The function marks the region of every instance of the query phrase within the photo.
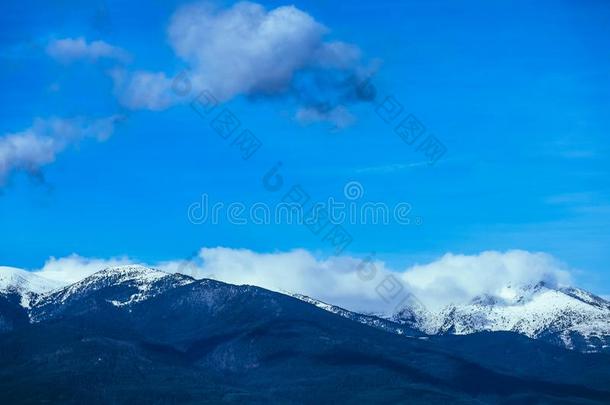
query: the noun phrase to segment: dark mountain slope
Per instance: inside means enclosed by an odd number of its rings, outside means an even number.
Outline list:
[[[456,335],[434,336],[429,337],[431,345],[437,350],[443,350],[448,354],[462,358],[501,372],[518,376],[529,379],[560,383],[581,385],[603,390],[610,386],[610,355],[603,353],[593,353],[584,355],[578,352],[564,349],[542,341],[528,338],[520,334],[511,332],[483,332],[467,335]]]
[[[77,403],[177,402],[212,403],[223,401],[238,403],[324,403],[332,402],[419,403],[609,403],[610,393],[602,382],[610,379],[606,369],[600,367],[596,384],[561,376],[556,382],[548,373],[520,372],[501,367],[501,353],[495,361],[480,361],[467,349],[450,352],[451,343],[409,338],[388,333],[328,312],[289,296],[250,286],[236,286],[209,280],[200,281],[152,277],[145,283],[117,276],[111,272],[112,282],[104,274],[45,302],[36,324],[22,326],[0,336],[0,400],[5,403],[31,403],[43,401]],[[567,371],[576,360],[568,359],[561,366]],[[481,351],[481,356],[490,357],[489,353]]]
[[[27,311],[20,305],[20,301],[21,297],[16,293],[9,292],[0,293],[0,333],[7,332],[20,327],[27,325],[29,322]]]

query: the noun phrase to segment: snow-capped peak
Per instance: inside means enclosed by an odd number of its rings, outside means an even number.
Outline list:
[[[169,273],[139,265],[123,265],[125,266],[109,267],[101,270],[84,279],[80,283],[86,284],[97,281],[97,280],[106,279],[116,282],[135,281],[148,282],[152,282],[171,275]]]
[[[20,305],[25,308],[29,308],[32,301],[36,299],[38,296],[49,292],[60,287],[62,283],[47,279],[29,271],[11,267],[0,266],[0,294],[17,294],[20,299]]]
[[[413,326],[430,334],[467,334],[484,331],[510,331],[520,333],[531,338],[542,338],[552,341],[560,341],[569,348],[579,345],[582,350],[606,349],[610,339],[610,303],[583,290],[570,287],[557,287],[541,282],[535,284],[516,287],[506,287],[513,291],[507,291],[500,297],[492,295],[484,295],[476,297],[468,303],[448,306],[440,310],[430,312],[421,320],[407,319],[399,313],[397,318],[402,318]]]
[[[105,268],[76,283],[56,291],[42,298],[37,304],[40,310],[35,315],[33,319],[36,320],[40,317],[39,313],[45,314],[45,309],[51,305],[63,304],[93,292],[108,289],[114,289],[114,293],[109,294],[107,301],[115,306],[124,306],[146,300],[170,288],[192,283],[195,279],[179,274],[172,274],[139,265],[126,265],[122,266]]]
[[[601,308],[610,309],[610,302],[602,298],[588,292],[584,290],[572,287],[564,287],[559,289],[560,291],[569,296],[585,303]]]
[[[38,294],[50,291],[60,286],[61,284],[55,281],[46,279],[31,272],[16,268],[10,267],[0,266],[0,291],[13,291],[22,293],[27,292],[38,293]]]

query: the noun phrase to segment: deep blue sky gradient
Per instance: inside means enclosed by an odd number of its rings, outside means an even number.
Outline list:
[[[485,250],[523,249],[550,253],[576,269],[579,285],[602,294],[610,294],[610,160],[610,3],[603,1],[361,1],[355,2],[295,1],[295,5],[331,29],[329,37],[358,45],[368,59],[378,58],[383,62],[374,82],[382,94],[392,94],[448,147],[448,153],[436,166],[414,165],[426,159],[405,143],[378,117],[372,104],[361,104],[352,110],[358,122],[340,132],[330,132],[325,124],[303,127],[292,119],[293,110],[283,100],[254,102],[240,97],[226,104],[265,144],[260,153],[247,163],[185,104],[162,112],[124,111],[113,95],[106,64],[77,63],[65,67],[46,56],[43,47],[51,38],[80,37],[99,39],[128,50],[134,57],[133,68],[175,73],[182,68],[168,45],[165,32],[171,12],[182,2],[107,2],[108,16],[96,17],[103,2],[3,2],[0,79],[2,83],[0,135],[27,129],[35,117],[103,116],[128,112],[128,117],[105,144],[87,140],[59,155],[57,161],[43,169],[44,180],[16,174],[0,193],[0,264],[30,268],[40,267],[49,256],[61,257],[73,253],[95,257],[127,256],[149,262],[185,257],[201,246],[223,246],[268,251],[302,247],[322,254],[331,254],[327,246],[301,226],[193,225],[186,218],[187,207],[207,192],[215,201],[274,202],[278,198],[261,188],[261,177],[278,159],[285,163],[281,171],[289,183],[301,183],[315,198],[342,197],[344,183],[354,180],[364,185],[367,201],[409,202],[424,222],[422,226],[349,226],[355,240],[348,253],[363,254],[373,251],[397,267],[430,260],[446,252],[473,254]],[[270,9],[287,3],[274,1],[263,3]]]

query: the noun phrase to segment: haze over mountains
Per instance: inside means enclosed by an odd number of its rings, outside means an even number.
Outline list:
[[[297,298],[251,286],[238,286],[207,279],[198,280],[179,274],[170,274],[139,266],[107,268],[64,288],[41,287],[40,279],[13,269],[1,268],[3,275],[0,297],[0,343],[4,349],[0,355],[0,396],[5,401],[37,402],[41,400],[72,402],[105,402],[135,400],[216,402],[220,401],[284,403],[307,397],[306,402],[326,402],[331,400],[408,401],[412,403],[464,403],[532,400],[571,403],[604,403],[610,400],[610,355],[594,353],[581,354],[511,333],[477,333],[466,336],[426,336],[395,319],[378,319],[378,325],[367,326],[375,317],[362,315],[360,319],[349,319],[348,311],[340,316]],[[403,328],[401,335],[391,330],[392,325]],[[28,286],[37,288],[37,292],[29,291]],[[26,305],[24,294],[31,298]]]

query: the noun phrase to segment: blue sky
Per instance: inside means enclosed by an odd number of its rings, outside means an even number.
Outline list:
[[[0,79],[3,83],[0,139],[32,128],[36,119],[80,117],[77,126],[114,116],[112,135],[102,141],[98,135],[79,135],[44,165],[8,169],[0,193],[0,264],[37,269],[50,257],[78,255],[103,258],[125,256],[150,263],[184,257],[203,246],[221,246],[267,252],[303,248],[325,257],[333,249],[300,225],[191,224],[186,209],[206,192],[214,201],[276,202],[279,196],[262,188],[261,177],[279,160],[287,186],[298,183],[316,199],[342,198],[345,183],[356,180],[364,187],[366,200],[394,204],[408,201],[422,225],[348,225],[353,241],[347,251],[355,256],[372,252],[397,267],[430,261],[447,252],[473,254],[484,251],[520,249],[551,254],[572,268],[579,285],[601,294],[610,294],[610,194],[608,153],[610,145],[610,6],[604,1],[563,2],[413,1],[363,1],[340,6],[332,2],[298,1],[293,5],[327,28],[322,42],[342,41],[360,50],[358,69],[371,69],[378,96],[373,103],[363,100],[349,101],[350,125],[334,131],[330,122],[304,123],[295,118],[302,99],[284,94],[234,90],[214,83],[217,96],[264,145],[251,159],[243,160],[231,141],[223,140],[186,102],[169,102],[161,108],[142,108],[142,100],[128,99],[113,73],[119,69],[129,76],[136,71],[162,72],[169,80],[185,68],[219,76],[243,55],[228,55],[212,47],[204,56],[216,53],[230,61],[214,70],[191,53],[193,44],[181,37],[177,47],[168,34],[172,15],[188,2],[92,2],[90,6],[67,0],[59,2],[6,2],[2,18]],[[448,150],[435,165],[428,165],[422,152],[404,142],[378,114],[375,102],[382,102],[389,95],[404,107],[403,117],[411,112]],[[68,38],[85,40],[89,54],[64,60],[48,48],[52,42]],[[300,91],[313,91],[307,79],[325,77],[316,69],[295,69]],[[147,102],[156,98],[161,79],[137,93]],[[287,50],[277,66],[300,57],[299,50]],[[261,3],[267,11],[290,4],[275,1]],[[250,72],[268,89],[264,71]],[[92,41],[101,41],[111,47],[93,51]],[[216,2],[219,9],[229,9],[233,2]]]

